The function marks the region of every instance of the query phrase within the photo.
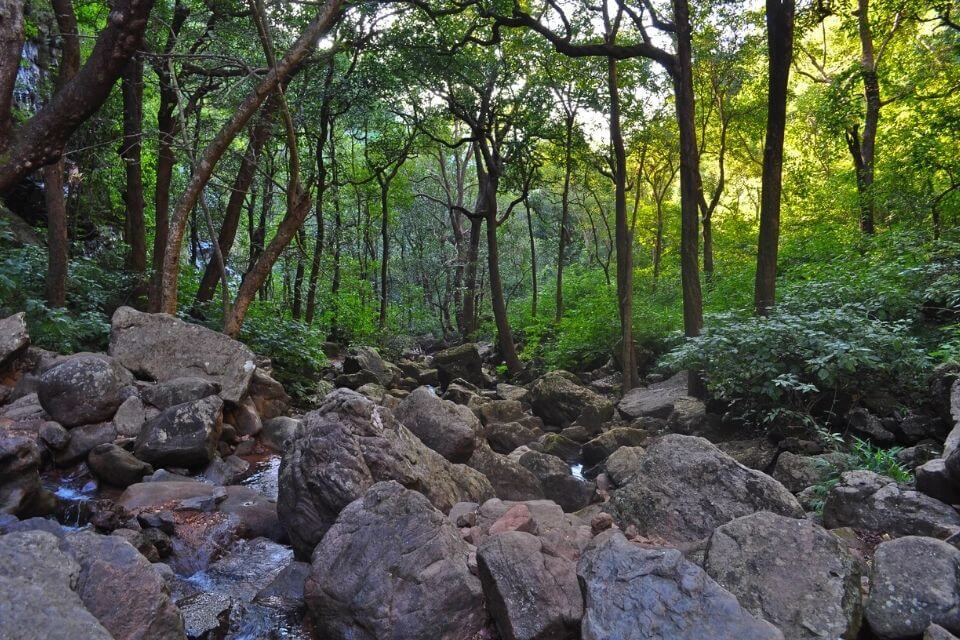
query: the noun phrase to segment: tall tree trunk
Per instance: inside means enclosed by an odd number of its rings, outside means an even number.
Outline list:
[[[49,103],[15,131],[0,162],[0,192],[4,192],[24,177],[36,170],[59,159],[70,136],[83,123],[104,103],[131,56],[140,48],[148,17],[153,7],[153,0],[116,0],[113,4],[106,27],[101,31],[86,62],[69,81],[56,92]],[[0,83],[5,82],[0,75]]]
[[[336,157],[335,127],[331,127],[330,164],[334,191],[332,201],[334,209],[334,220],[333,235],[331,244],[333,249],[333,265],[331,283],[331,318],[328,338],[335,342],[341,342],[343,333],[339,324],[339,297],[341,282],[342,229],[343,225],[342,211],[339,193],[339,168]]]
[[[702,295],[699,274],[698,248],[699,240],[699,203],[702,196],[699,168],[699,152],[696,140],[695,104],[693,81],[691,32],[688,0],[673,0],[677,47],[677,62],[674,77],[676,110],[680,141],[681,243],[681,275],[684,315],[684,332],[687,337],[699,336],[702,326]],[[702,395],[703,391],[698,371],[689,373],[689,394],[696,396]]]
[[[531,258],[532,301],[531,310],[531,316],[536,319],[538,308],[538,283],[536,245],[533,230],[532,218],[529,206],[525,204],[526,218],[528,230]]]
[[[569,194],[572,171],[572,136],[575,116],[568,113],[565,124],[564,178],[561,201],[561,219],[558,244],[555,321],[559,322],[563,313],[563,274],[566,244],[569,233],[568,229],[569,219]]]
[[[321,113],[321,131],[318,136],[315,154],[317,169],[317,190],[315,210],[316,226],[317,224],[314,248],[309,276],[305,317],[305,322],[311,326],[315,318],[318,280],[324,246],[325,235],[323,209],[326,186],[326,178],[327,170],[324,158],[324,148],[328,134],[328,125],[329,117]]]
[[[178,100],[173,84],[168,60],[165,58],[154,66],[159,82],[159,105],[157,113],[158,145],[154,198],[155,228],[152,257],[152,272],[148,308],[154,312],[159,311],[160,306],[162,266],[167,242],[171,184],[176,157],[174,150],[174,143],[178,133],[178,120],[174,115]],[[168,56],[173,52],[183,26],[190,12],[187,6],[177,0],[163,52],[164,56]]]
[[[639,385],[639,373],[637,364],[633,337],[632,316],[633,288],[633,239],[627,216],[626,187],[626,155],[621,126],[621,107],[618,76],[618,64],[615,58],[607,57],[608,87],[610,102],[610,136],[613,147],[613,177],[615,193],[615,241],[616,245],[618,306],[621,334],[620,355],[622,364],[623,390],[625,392]]]
[[[477,329],[477,284],[479,249],[483,221],[483,217],[475,216],[470,219],[471,223],[466,258],[464,281],[463,320],[463,339],[472,340]]]
[[[270,98],[254,126],[239,168],[233,183],[218,238],[218,243],[225,261],[231,252],[239,226],[244,201],[255,178],[260,156],[268,138],[279,103],[276,99]],[[220,279],[220,273],[215,260],[211,260],[207,264],[196,295],[196,303],[203,303],[212,299]]]
[[[66,284],[68,268],[69,244],[66,206],[64,193],[63,162],[58,161],[43,168],[48,225],[48,262],[46,284],[46,296],[48,305],[52,307],[64,307],[66,302]]]
[[[134,55],[127,64],[121,79],[123,110],[123,140],[119,151],[125,167],[126,181],[124,195],[124,203],[126,210],[126,230],[129,247],[128,266],[137,276],[138,280],[144,276],[146,269],[146,234],[144,216],[144,201],[141,158],[142,141],[143,93],[143,59],[138,55]]]
[[[766,315],[776,301],[776,282],[782,188],[783,149],[786,121],[787,97],[789,74],[792,57],[795,5],[793,0],[766,0],[766,13],[768,53],[768,107],[762,172],[760,220],[755,288],[755,308],[758,315]]]
[[[291,74],[308,55],[314,51],[316,41],[329,31],[340,16],[343,0],[328,0],[319,14],[306,28],[281,61],[277,63],[239,105],[230,119],[221,129],[206,148],[184,193],[179,200],[171,218],[162,276],[162,310],[168,313],[176,313],[181,246],[188,216],[195,206],[220,159],[235,138],[269,95],[274,92],[279,84]],[[235,309],[233,316],[238,315]]]
[[[52,307],[65,307],[69,251],[68,218],[64,189],[64,161],[60,159],[44,167],[45,197],[48,221],[48,268],[46,286],[47,302]],[[53,6],[62,42],[61,58],[55,88],[60,91],[76,73],[80,65],[80,48],[77,21],[70,0],[53,0]]]
[[[12,127],[12,102],[15,83],[20,65],[21,53],[25,36],[24,29],[23,0],[0,0],[0,153],[7,148]]]
[[[499,254],[497,232],[498,222],[497,199],[498,177],[478,167],[478,182],[484,198],[483,210],[486,220],[487,254],[492,308],[497,331],[499,348],[510,375],[518,375],[523,369],[517,353],[509,323],[499,264]]]
[[[656,203],[656,224],[655,239],[653,253],[653,290],[655,291],[657,287],[660,274],[663,251],[664,217],[663,214],[663,199],[658,197]]]
[[[275,235],[244,279],[239,289],[230,315],[224,322],[224,333],[235,338],[239,333],[247,311],[255,296],[267,280],[275,263],[309,214],[311,207],[310,196],[304,191],[297,196],[292,209],[288,210],[280,224]]]
[[[380,269],[380,301],[378,325],[381,331],[386,328],[389,290],[388,281],[388,264],[390,256],[389,217],[389,180],[379,180],[380,184],[381,198],[381,241],[382,249]]]
[[[881,107],[880,91],[875,58],[873,39],[869,17],[869,0],[858,0],[858,8],[856,13],[858,20],[858,30],[861,47],[861,71],[864,90],[865,106],[865,116],[861,142],[859,148],[861,162],[857,164],[857,172],[861,214],[860,221],[861,230],[866,234],[873,234],[875,225],[875,197],[873,192],[876,139]]]
[[[296,264],[293,282],[293,296],[291,312],[294,319],[299,320],[302,315],[303,301],[302,292],[305,273],[304,254],[304,246],[306,242],[306,237],[302,226],[297,232],[299,243],[296,253]]]

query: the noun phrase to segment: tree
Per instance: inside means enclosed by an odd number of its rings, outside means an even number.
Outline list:
[[[782,187],[783,148],[786,124],[789,72],[793,57],[794,0],[767,0],[766,11],[768,54],[768,79],[766,132],[763,157],[762,186],[754,301],[757,314],[764,316],[775,301]]]
[[[1,134],[10,121],[10,104],[6,95],[0,102],[0,192],[5,192],[21,179],[36,170],[59,159],[70,135],[102,105],[133,54],[140,48],[148,17],[153,7],[153,0],[117,0],[112,7],[107,25],[100,33],[88,59],[71,79],[59,88],[46,106],[13,132],[12,136]],[[3,31],[11,31],[10,37],[2,32],[3,54],[17,60],[16,64],[7,56],[0,64],[0,91],[12,86],[11,71],[17,69],[20,48],[15,42],[22,42],[22,36],[15,33],[18,28],[22,33],[22,21],[17,19],[20,3],[15,0],[10,4],[13,21],[1,23]]]

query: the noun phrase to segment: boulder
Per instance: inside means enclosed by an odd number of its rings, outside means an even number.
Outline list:
[[[51,419],[50,416],[45,412],[39,401],[37,393],[30,393],[20,397],[6,405],[0,407],[0,418],[8,420],[18,425],[38,425]]]
[[[365,382],[374,382],[386,388],[393,386],[394,382],[399,379],[399,371],[396,366],[384,360],[375,348],[362,346],[351,350],[344,360],[343,367],[343,373],[347,375],[365,374],[361,385]]]
[[[493,488],[494,494],[500,499],[517,501],[538,499],[544,497],[540,482],[534,474],[509,457],[495,452],[485,444],[481,444],[473,453],[466,465],[486,476]]]
[[[0,514],[8,514],[21,517],[28,517],[32,515],[44,515],[52,509],[52,496],[42,489],[39,476],[41,461],[41,451],[33,439],[23,436],[0,437]]]
[[[818,484],[826,480],[833,474],[845,468],[849,457],[839,453],[831,453],[815,456],[800,456],[785,450],[777,457],[776,464],[772,476],[793,493],[797,493],[810,486]]]
[[[289,443],[296,437],[297,430],[301,424],[300,421],[290,417],[280,416],[265,421],[260,436],[260,441],[268,447],[278,452],[284,451]]]
[[[858,562],[841,540],[810,520],[793,519],[767,512],[760,512],[731,521],[717,528],[710,540],[703,567],[711,577],[734,595],[745,609],[778,627],[790,640],[856,639],[861,621],[861,578]]]
[[[116,360],[100,355],[87,354],[72,357],[46,371],[40,378],[38,398],[43,409],[56,421],[67,428],[71,427],[110,420],[129,393],[128,389],[133,383],[133,377]]]
[[[482,360],[476,344],[466,343],[440,351],[433,356],[433,365],[437,370],[440,386],[446,389],[453,380],[460,378],[479,387],[486,387],[489,382],[482,369]]]
[[[530,451],[519,456],[519,464],[529,470],[539,480],[542,494],[544,498],[554,501],[566,512],[576,512],[590,504],[595,494],[595,485],[571,475],[570,467],[562,460],[554,456],[535,451]]]
[[[290,409],[291,399],[280,382],[276,380],[265,370],[257,368],[251,378],[248,390],[248,397],[252,402],[256,412],[263,421],[279,417],[287,413]]]
[[[151,314],[139,312],[129,307],[121,307],[113,314],[110,340],[109,353],[124,366],[139,376],[160,382],[190,376],[200,377],[219,384],[222,399],[238,403],[246,393],[256,367],[254,354],[243,344],[223,334],[195,324],[187,323],[169,314]]]
[[[537,379],[529,388],[528,398],[534,413],[550,425],[564,427],[574,423],[587,406],[593,408],[604,422],[613,416],[613,404],[587,387],[572,381],[568,372],[553,371]]]
[[[804,517],[803,509],[794,496],[776,480],[760,472],[741,465],[705,439],[674,434],[658,438],[643,454],[636,477],[627,485],[615,491],[606,508],[624,527],[633,523],[643,535],[658,537],[676,544],[689,544],[704,540],[719,526],[736,518],[764,510],[796,518]]]
[[[163,410],[176,405],[203,399],[209,396],[218,394],[220,390],[219,384],[206,378],[194,376],[186,376],[171,379],[152,385],[143,386],[140,393],[142,400],[158,409]]]
[[[470,572],[468,564],[469,548],[454,525],[420,493],[405,489],[396,482],[382,482],[373,485],[358,499],[346,506],[313,553],[312,569],[305,586],[306,601],[320,636],[334,640],[417,640],[429,637],[450,640],[472,640],[483,630],[485,619],[480,581]]]
[[[96,446],[88,453],[87,464],[91,471],[99,478],[108,484],[124,488],[132,484],[140,482],[144,476],[154,473],[153,467],[137,458],[127,451],[112,443],[104,443]]]
[[[926,537],[908,536],[882,543],[878,546],[874,555],[870,594],[865,607],[865,619],[876,636],[885,640],[895,640],[919,637],[933,623],[955,633],[960,631],[960,550],[942,541]]]
[[[138,436],[146,420],[146,410],[142,401],[137,395],[130,395],[118,408],[113,418],[113,422],[119,436],[136,438]]]
[[[102,444],[111,443],[117,438],[117,432],[112,422],[95,423],[73,428],[69,432],[69,441],[65,447],[55,452],[54,459],[57,465],[63,467],[72,465],[85,459],[94,448]]]
[[[823,509],[823,525],[831,529],[846,526],[889,534],[893,536],[926,535],[936,537],[945,537],[960,530],[960,515],[952,507],[919,492],[902,488],[893,480],[866,470],[843,472],[839,483],[828,492]]]
[[[223,493],[223,489],[212,485],[184,478],[180,480],[156,481],[145,482],[129,485],[117,500],[118,504],[133,512],[165,510],[184,502],[203,500],[215,501],[215,495],[218,489]]]
[[[917,491],[937,500],[951,505],[960,504],[960,484],[956,480],[954,475],[949,472],[945,460],[936,457],[915,468],[915,482]]]
[[[505,383],[497,383],[496,388],[497,396],[503,400],[509,400],[521,402],[526,402],[528,391],[523,387]]]
[[[630,427],[617,427],[603,433],[581,446],[581,457],[586,464],[591,466],[602,463],[611,453],[624,446],[631,447],[643,446],[650,439],[650,435],[647,431]]]
[[[570,463],[578,462],[580,459],[580,453],[581,447],[577,442],[559,434],[553,433],[549,433],[542,436],[535,442],[529,443],[530,448],[558,457]]]
[[[400,403],[394,414],[397,419],[426,445],[452,462],[461,463],[468,460],[476,447],[482,427],[479,419],[467,407],[442,399],[430,387],[422,386],[416,389]]]
[[[931,624],[925,631],[922,640],[956,640],[958,638],[941,626],[936,624]]]
[[[677,549],[645,548],[629,542],[616,529],[599,535],[580,560],[577,571],[584,592],[585,608],[581,634],[582,640],[651,640],[655,638],[679,640],[783,640],[784,635],[772,625],[754,616],[738,604],[736,598],[713,580],[700,568],[685,559]]]
[[[863,407],[855,407],[846,414],[846,418],[848,427],[851,431],[860,437],[871,441],[880,446],[889,446],[895,443],[895,435],[884,427],[882,421]]]
[[[70,432],[63,428],[60,424],[53,421],[47,421],[42,423],[38,431],[38,440],[54,451],[58,451],[62,450],[69,444],[70,438]]]
[[[505,454],[536,440],[543,435],[542,431],[530,428],[518,422],[493,423],[485,428],[486,441],[496,452]]]
[[[21,312],[0,320],[0,372],[8,366],[30,346],[30,340],[26,325],[25,313]]]
[[[721,439],[725,435],[721,421],[720,416],[708,413],[706,403],[699,399],[684,395],[674,399],[673,409],[667,418],[668,425],[672,432],[688,435],[695,435],[712,439]]]
[[[479,502],[493,495],[493,489],[484,475],[462,465],[454,465],[426,446],[397,420],[390,411],[347,389],[337,389],[329,394],[319,408],[305,416],[301,431],[285,452],[279,470],[278,514],[299,557],[307,557],[345,506],[360,497],[376,482],[389,479],[421,492],[438,508],[446,512],[457,502],[468,501]]]
[[[489,538],[477,548],[477,563],[487,605],[503,640],[562,640],[576,637],[583,611],[583,605],[574,561],[548,554],[539,538],[529,533],[510,531]]]
[[[69,535],[67,541],[70,552],[78,561],[80,568],[77,591],[86,607],[110,633],[115,640],[186,640],[181,613],[170,599],[165,583],[146,558],[128,542],[119,536],[103,536],[88,531]]]
[[[198,467],[208,464],[213,457],[222,427],[223,401],[217,396],[211,396],[203,399],[172,406],[145,424],[135,444],[135,456],[155,466]]]
[[[495,498],[485,502],[477,508],[474,514],[468,539],[473,544],[480,545],[491,536],[498,535],[506,531],[523,531],[536,536],[540,541],[546,554],[576,562],[592,538],[591,527],[576,515],[564,513],[558,504],[548,500],[536,500],[520,502],[505,501]],[[457,516],[462,520],[467,520],[462,513]]]
[[[642,417],[668,418],[673,411],[676,401],[687,394],[687,372],[681,372],[666,380],[644,387],[637,387],[628,391],[617,405],[619,412],[628,419],[634,419]]]
[[[207,466],[202,473],[203,479],[213,484],[221,486],[237,484],[250,471],[250,463],[243,459],[235,455],[231,455],[224,458],[216,457]]]
[[[617,449],[606,459],[604,467],[607,476],[615,487],[622,487],[633,481],[640,471],[645,450],[641,447],[629,447],[625,446]]]
[[[241,436],[254,436],[260,433],[262,429],[262,422],[256,411],[252,401],[247,399],[238,404],[225,403],[224,407],[223,416],[224,423],[228,424],[234,427],[236,433]]]
[[[113,640],[113,636],[84,605],[76,590],[81,568],[75,559],[60,550],[58,538],[48,532],[28,531],[0,536],[0,637],[19,640]]]
[[[486,427],[498,423],[517,422],[523,420],[529,416],[526,409],[523,404],[518,401],[506,400],[491,400],[480,407],[478,413],[481,421]]]

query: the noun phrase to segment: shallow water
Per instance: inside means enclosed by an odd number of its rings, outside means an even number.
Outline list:
[[[278,473],[281,459],[279,455],[272,455],[254,463],[254,472],[242,481],[241,484],[253,488],[262,494],[268,499],[272,501],[276,501],[278,497]]]
[[[571,475],[581,480],[585,480],[586,479],[583,473],[583,464],[570,464]]]

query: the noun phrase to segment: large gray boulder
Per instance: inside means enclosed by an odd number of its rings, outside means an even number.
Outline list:
[[[384,360],[374,347],[362,346],[351,350],[344,360],[343,367],[343,373],[349,376],[355,376],[359,374],[367,375],[363,380],[376,383],[386,388],[390,388],[399,378],[399,369],[394,365]]]
[[[812,521],[793,519],[767,512],[760,512],[731,521],[717,528],[710,540],[704,564],[707,573],[737,598],[741,606],[778,627],[790,640],[855,640],[861,621],[861,577],[858,563],[841,540]]]
[[[533,412],[549,425],[565,427],[575,422],[586,409],[596,411],[597,419],[604,421],[609,420],[613,415],[614,408],[611,402],[590,389],[572,380],[573,375],[562,371],[553,371],[540,377],[530,386],[527,398],[533,408]]]
[[[84,606],[76,590],[80,574],[80,565],[72,557],[59,550],[59,539],[50,533],[39,531],[28,531],[0,536],[0,637],[16,640],[113,640],[113,636]]]
[[[462,463],[468,460],[476,447],[482,428],[479,418],[468,408],[440,398],[430,387],[422,386],[416,389],[400,403],[394,413],[397,419],[412,432],[426,445],[452,462]]]
[[[129,307],[121,307],[113,314],[109,353],[128,369],[142,377],[161,382],[184,377],[199,377],[220,384],[220,396],[225,400],[238,403],[246,393],[256,367],[254,354],[243,344],[223,334],[198,325],[187,323],[171,315],[142,313]]]
[[[902,488],[894,480],[867,470],[860,470],[843,473],[839,482],[828,491],[823,510],[823,523],[828,528],[851,527],[885,533],[895,536],[922,535],[944,537],[960,531],[960,516],[954,508],[919,492]]]
[[[617,406],[620,413],[627,418],[632,420],[642,417],[650,417],[666,419],[673,413],[676,402],[687,394],[687,372],[681,372],[666,380],[644,387],[637,387],[627,392]]]
[[[486,476],[463,465],[454,465],[426,446],[394,417],[390,411],[347,389],[338,389],[328,394],[319,408],[305,416],[300,431],[284,453],[279,472],[278,514],[299,557],[307,557],[346,505],[362,496],[370,486],[382,480],[395,480],[404,486],[423,493],[435,506],[445,512],[459,501],[481,502],[494,494]]]
[[[797,455],[788,451],[784,451],[777,456],[776,465],[772,475],[793,493],[801,492],[807,487],[821,483],[839,470],[843,470],[848,462],[848,457],[841,453],[830,453],[814,456],[805,456]]]
[[[960,630],[960,550],[942,541],[926,537],[908,536],[882,543],[877,547],[874,557],[870,593],[865,610],[865,619],[877,637],[887,640],[897,640],[919,637],[933,622],[956,634]]]
[[[468,565],[469,548],[454,525],[420,493],[405,489],[395,482],[382,482],[371,486],[362,497],[346,506],[313,553],[312,569],[305,586],[306,601],[320,636],[332,640],[417,640],[428,637],[449,640],[473,640],[484,627],[485,618],[480,581],[470,573]]]
[[[152,474],[154,470],[151,465],[139,459],[124,449],[112,443],[103,443],[93,448],[89,453],[87,459],[87,465],[94,474],[103,481],[113,486],[125,488],[130,485],[140,482],[145,475]]]
[[[794,496],[777,481],[761,472],[743,466],[703,438],[673,434],[658,438],[642,455],[635,477],[625,486],[615,491],[606,509],[624,526],[634,524],[643,535],[663,539],[674,544],[690,544],[704,540],[719,526],[736,518],[764,510],[795,518],[803,517],[804,511]]]
[[[145,424],[135,444],[135,456],[157,467],[168,466],[193,468],[207,465],[213,457],[222,428],[223,401],[217,396],[210,396],[201,400],[176,405],[165,410]]]
[[[577,571],[584,592],[585,608],[581,636],[583,640],[667,640],[783,640],[784,636],[776,627],[754,616],[738,604],[737,599],[708,576],[702,569],[684,559],[680,550],[664,548],[645,548],[627,541],[622,534],[615,530],[599,535],[580,560]]]
[[[482,359],[476,344],[468,343],[440,351],[433,356],[433,365],[437,370],[440,385],[445,389],[454,380],[459,378],[479,387],[486,387],[489,382],[482,369]]]
[[[576,637],[583,613],[583,604],[574,561],[551,554],[537,536],[521,531],[508,531],[489,538],[477,548],[477,559],[480,577],[487,605],[503,640],[562,640]]]
[[[172,406],[205,398],[209,396],[218,394],[220,390],[219,384],[205,378],[194,376],[185,376],[171,379],[143,387],[140,394],[143,401],[160,410],[164,410]]]
[[[21,312],[0,320],[0,372],[29,347],[30,340],[26,325],[25,313]]]
[[[490,481],[495,495],[504,500],[518,501],[538,499],[544,497],[540,482],[536,476],[516,461],[507,456],[495,452],[485,443],[476,448],[466,465],[483,474]]]
[[[91,450],[102,444],[113,442],[117,437],[117,431],[112,422],[104,422],[100,423],[89,424],[73,428],[69,432],[69,439],[65,447],[55,452],[54,459],[58,466],[69,466],[85,459]]]
[[[0,514],[19,516],[46,515],[52,506],[52,496],[42,489],[39,474],[41,462],[41,450],[33,439],[25,436],[0,437]]]
[[[40,379],[38,398],[43,408],[54,420],[67,427],[106,421],[113,417],[117,409],[129,394],[128,388],[134,383],[133,376],[116,361],[103,355],[86,354],[72,357],[44,372]]]
[[[119,536],[103,536],[88,531],[69,535],[67,541],[70,551],[81,567],[76,589],[86,607],[110,633],[115,640],[186,640],[181,613],[170,599],[166,584],[148,560],[127,541]]]

